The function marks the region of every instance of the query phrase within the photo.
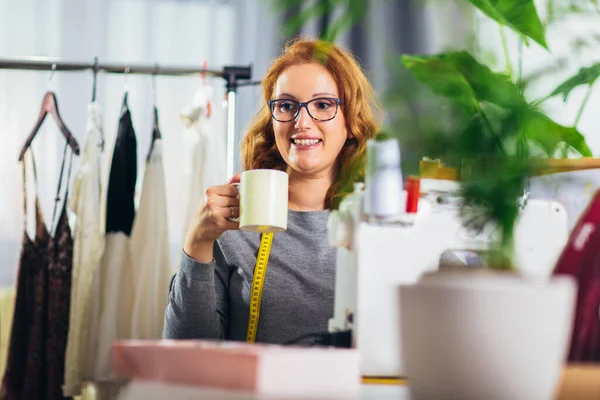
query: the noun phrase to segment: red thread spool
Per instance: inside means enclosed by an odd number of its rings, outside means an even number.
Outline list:
[[[417,177],[411,176],[407,178],[406,187],[407,196],[406,201],[406,213],[416,213],[418,209],[418,205],[420,194],[420,179]]]

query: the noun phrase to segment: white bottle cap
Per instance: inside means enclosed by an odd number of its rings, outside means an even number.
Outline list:
[[[385,217],[397,215],[402,212],[403,208],[402,198],[403,186],[403,182],[402,173],[400,167],[400,151],[398,143],[396,139],[391,138],[384,140],[374,140],[372,139],[367,142],[367,161],[365,182],[366,184],[364,210],[367,215],[372,216]]]

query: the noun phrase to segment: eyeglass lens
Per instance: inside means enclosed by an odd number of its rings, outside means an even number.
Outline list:
[[[323,98],[310,100],[306,106],[306,107],[310,116],[317,120],[324,121],[332,119],[336,115],[338,104],[336,99],[330,99]],[[271,110],[274,118],[282,122],[288,122],[294,120],[297,116],[299,112],[299,101],[283,99],[281,100],[276,100],[272,103]]]

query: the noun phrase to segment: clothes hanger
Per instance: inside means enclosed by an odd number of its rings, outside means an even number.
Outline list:
[[[206,111],[206,118],[210,118],[212,113],[212,105],[210,99],[207,100]],[[202,72],[201,74],[203,87],[206,87],[206,72]],[[203,65],[203,69],[207,71],[207,60],[204,60]]]
[[[97,82],[97,75],[99,67],[98,64],[98,57],[94,57],[93,74],[93,85],[92,98],[92,102],[96,102]]]
[[[52,92],[49,87],[44,97],[37,122],[21,150],[19,157],[19,163],[23,160],[25,154],[39,130],[47,115],[51,114],[70,147],[75,155],[80,155],[79,145],[78,143],[64,123],[59,113],[58,108],[57,100],[54,92]],[[56,64],[53,64],[51,74],[48,82],[49,84],[56,69]]]
[[[121,117],[128,109],[128,102],[129,82],[129,77],[130,69],[127,65],[124,70],[124,95],[121,112]]]
[[[98,57],[94,57],[93,74],[93,80],[92,103],[96,102],[97,86],[97,76],[99,69]],[[104,151],[105,141],[104,134],[102,129],[100,129],[100,141],[98,144],[98,146],[101,152]]]
[[[156,65],[155,70],[152,75],[152,86],[153,106],[153,110],[154,116],[152,134],[151,142],[149,151],[147,157],[147,161],[149,161],[153,150],[154,142],[158,139],[162,139],[162,135],[159,128],[158,111],[156,104],[156,76],[158,69],[158,65]]]

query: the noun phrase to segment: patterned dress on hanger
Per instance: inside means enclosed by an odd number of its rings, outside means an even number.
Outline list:
[[[23,243],[17,279],[17,290],[6,369],[0,393],[1,399],[63,399],[62,390],[64,371],[64,358],[68,331],[71,272],[73,243],[64,201],[54,235],[50,235],[41,212],[37,190],[37,179],[33,154],[31,154],[36,190],[35,198],[36,228],[36,236],[32,241],[27,232],[27,203],[25,162],[23,168],[25,225]],[[65,147],[52,221],[54,221],[59,198],[66,157],[66,145]],[[69,195],[66,189],[65,198]],[[71,166],[69,165],[69,178]]]

